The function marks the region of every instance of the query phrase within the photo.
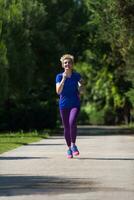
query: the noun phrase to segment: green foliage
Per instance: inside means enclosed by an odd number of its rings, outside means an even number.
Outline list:
[[[134,108],[134,89],[130,89],[126,94],[129,98]]]
[[[6,58],[7,51],[6,47],[3,41],[0,41],[0,94],[1,92],[0,99],[0,103],[3,100],[5,100],[7,96],[8,92],[8,75],[7,73],[8,67],[7,63],[8,65],[7,56]]]
[[[47,35],[44,29],[45,24],[46,20],[46,13],[44,4],[36,0],[24,1],[20,0],[16,1],[12,0],[11,2],[2,0],[0,5],[1,15],[1,30],[0,55],[1,53],[0,62],[0,71],[2,72],[0,75],[0,91],[2,95],[0,97],[1,102],[0,103],[1,107],[0,120],[0,129],[3,130],[9,129],[12,130],[25,129],[25,130],[37,128],[38,129],[42,129],[45,127],[54,127],[56,122],[56,114],[54,111],[53,118],[51,117],[52,113],[56,108],[56,104],[54,101],[54,97],[52,98],[50,97],[54,96],[54,91],[48,90],[52,87],[49,83],[53,81],[50,76],[48,80],[49,73],[47,76],[48,68],[48,63],[44,58],[45,52],[41,55],[42,47],[43,43],[43,49],[46,44]]]
[[[120,1],[114,0],[102,1],[98,0],[96,1],[83,1],[83,5],[85,10],[87,22],[84,24],[85,28],[88,32],[87,37],[85,37],[86,42],[85,43],[85,51],[83,51],[83,55],[82,60],[86,61],[86,68],[81,65],[82,70],[79,70],[86,78],[85,86],[87,91],[82,99],[82,106],[85,107],[83,99],[87,102],[93,103],[95,108],[94,112],[109,108],[110,113],[114,112],[112,116],[119,118],[118,113],[116,113],[116,110],[121,110],[123,116],[124,114],[127,100],[128,102],[127,96],[129,96],[129,101],[133,102],[129,95],[126,95],[131,87],[132,80],[129,74],[129,79],[126,79],[127,74],[126,73],[126,67],[132,70],[130,71],[131,77],[134,71],[132,67],[130,68],[129,65],[133,65],[132,47],[133,45],[132,31],[128,27],[126,23],[126,19],[121,13],[125,9],[130,6],[125,0],[124,7],[122,11],[120,4]],[[128,20],[131,21],[129,14],[127,13]],[[104,123],[107,123],[105,116],[104,118]],[[112,117],[113,119],[112,124],[116,120]],[[128,104],[128,111],[129,109],[129,102]],[[77,67],[78,69],[81,67]]]
[[[104,124],[104,112],[105,111],[101,110],[98,111],[95,104],[93,102],[92,104],[88,103],[84,106],[83,110],[88,114],[89,122],[88,123],[95,125],[96,124],[100,125]]]
[[[57,111],[57,97],[55,91],[55,76],[61,70],[56,66],[60,65],[59,60],[60,56],[65,53],[72,53],[75,57],[75,69],[81,73],[84,81],[84,91],[81,96],[82,104],[82,109],[79,120],[80,123],[107,124],[119,122],[124,124],[124,116],[126,116],[126,106],[128,111],[127,115],[132,112],[134,99],[134,66],[133,57],[134,53],[133,26],[133,14],[134,2],[131,0],[128,1],[124,0],[64,0],[22,0],[0,0],[0,129],[27,129],[34,128],[41,129],[45,127],[55,127],[58,116]],[[123,117],[118,116],[120,110]]]

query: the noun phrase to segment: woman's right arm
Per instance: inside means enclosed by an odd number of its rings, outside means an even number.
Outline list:
[[[63,76],[61,82],[56,83],[56,93],[59,94],[62,92],[66,78],[66,76],[63,72]]]

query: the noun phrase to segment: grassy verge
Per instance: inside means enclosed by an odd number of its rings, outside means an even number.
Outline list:
[[[121,127],[131,129],[133,130],[134,128],[134,123],[131,123],[127,125],[121,125]]]
[[[28,143],[36,142],[44,138],[48,138],[49,137],[48,133],[41,134],[36,131],[35,132],[31,132],[25,133],[21,132],[13,133],[0,133],[0,154],[7,151],[11,150],[20,146],[30,144]]]

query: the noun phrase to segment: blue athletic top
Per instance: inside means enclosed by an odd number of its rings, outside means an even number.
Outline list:
[[[81,78],[81,75],[80,74],[76,72],[72,72],[72,73],[71,77],[67,77],[64,84],[62,92],[60,94],[59,105],[60,109],[76,107],[80,107],[80,101],[78,87],[78,82]],[[56,83],[57,83],[61,82],[62,78],[62,73],[61,73],[56,76]]]

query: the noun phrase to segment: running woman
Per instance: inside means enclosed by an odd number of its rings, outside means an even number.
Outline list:
[[[56,79],[56,92],[59,96],[59,108],[63,126],[64,128],[64,135],[68,149],[67,150],[67,158],[73,158],[73,155],[77,156],[78,154],[79,156],[79,151],[76,145],[77,129],[77,119],[80,109],[80,104],[79,89],[81,86],[81,75],[77,72],[73,70],[74,58],[71,54],[66,54],[62,56],[60,60],[63,68],[64,69],[63,73],[61,73],[57,74]]]

